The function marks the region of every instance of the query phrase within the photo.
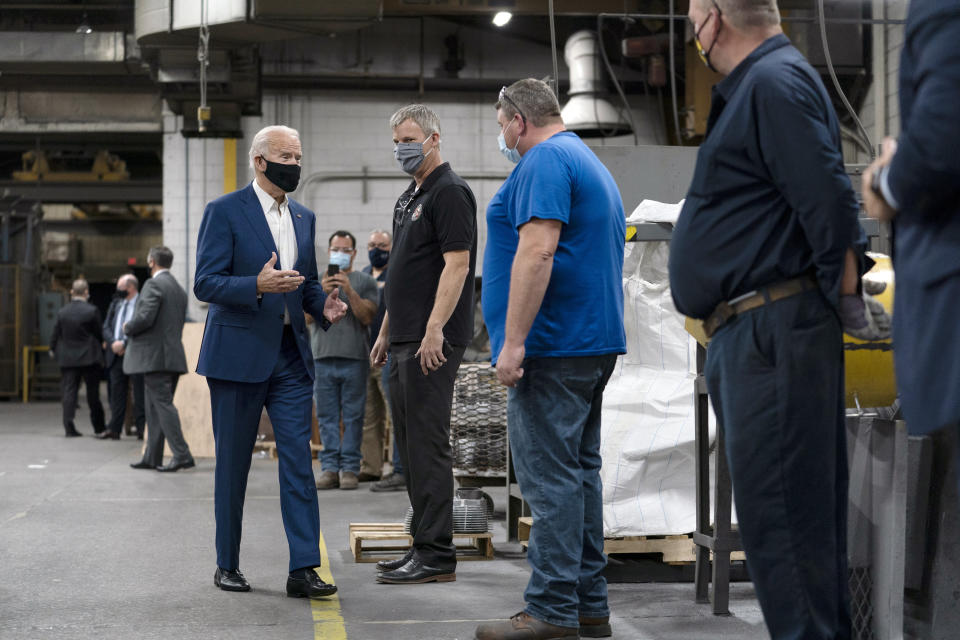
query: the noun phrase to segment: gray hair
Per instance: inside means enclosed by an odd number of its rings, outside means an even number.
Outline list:
[[[535,126],[540,127],[560,121],[560,107],[556,96],[548,84],[544,81],[532,78],[527,78],[513,83],[501,92],[503,99],[498,99],[495,108],[502,111],[511,118],[519,111],[524,119],[529,121]]]
[[[249,159],[250,167],[254,169],[254,158],[258,156],[264,156],[270,151],[274,137],[279,134],[285,134],[300,139],[298,131],[292,128],[282,125],[272,125],[263,128],[254,135],[249,151]]]
[[[137,291],[139,288],[139,283],[137,278],[134,274],[130,273],[122,274],[118,279],[118,286],[123,286],[127,283],[131,284]]]
[[[781,17],[778,7],[777,0],[715,0],[720,8],[723,14],[727,16],[733,26],[742,30],[780,25]],[[714,0],[699,0],[701,7],[708,11],[712,7]]]
[[[88,295],[89,291],[89,286],[88,282],[84,279],[80,278],[73,281],[71,289],[71,295],[74,297],[80,297]]]
[[[411,120],[420,127],[426,136],[430,136],[436,132],[439,136],[441,132],[439,118],[435,112],[427,106],[420,104],[411,104],[397,110],[391,117],[389,123],[391,129],[395,129],[407,120]]]
[[[388,240],[389,238],[392,242],[392,233],[389,231],[382,229],[375,229],[370,232],[369,236],[372,236],[376,234],[384,234],[388,236]]]

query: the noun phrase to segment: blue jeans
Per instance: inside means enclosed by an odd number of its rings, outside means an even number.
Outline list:
[[[716,416],[726,435],[726,448],[740,532],[748,567],[772,639],[843,640],[851,638],[846,548],[848,491],[842,335],[839,320],[819,291],[813,289],[739,315],[715,334],[707,351],[705,375]]]
[[[317,416],[323,449],[320,454],[322,471],[340,471],[360,473],[362,433],[369,361],[365,359],[325,358],[315,361],[314,397],[316,404]],[[342,442],[340,431],[341,416],[344,428]]]
[[[603,391],[615,365],[617,355],[610,354],[600,356],[526,359],[523,364],[524,374],[516,386],[508,391],[508,429],[514,467],[522,494],[530,507],[535,524],[529,542],[528,559],[532,572],[525,592],[526,612],[534,618],[562,627],[578,627],[578,617],[604,617],[609,615],[606,581],[602,574],[607,562],[604,554],[602,490],[600,476],[601,408]]]

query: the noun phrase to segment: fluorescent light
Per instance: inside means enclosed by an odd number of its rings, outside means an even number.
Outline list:
[[[493,24],[498,27],[502,27],[506,25],[510,21],[512,17],[512,13],[508,11],[499,11],[493,18]]]
[[[84,13],[80,25],[75,29],[75,33],[87,35],[93,32],[93,29],[90,25],[86,13]]]

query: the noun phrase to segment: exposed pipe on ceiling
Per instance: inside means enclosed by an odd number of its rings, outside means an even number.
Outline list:
[[[263,90],[287,90],[292,89],[315,90],[383,90],[421,92],[421,77],[417,74],[388,74],[325,73],[321,74],[266,74],[261,77]],[[516,78],[450,78],[424,77],[422,81],[422,91],[443,92],[489,93],[495,96],[502,86],[509,86]],[[559,85],[560,92],[568,90],[568,81],[562,81]]]

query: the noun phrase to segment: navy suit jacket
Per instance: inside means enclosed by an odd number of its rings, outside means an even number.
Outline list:
[[[266,293],[258,300],[256,286],[257,276],[276,248],[261,205],[252,184],[208,203],[203,216],[198,239],[194,292],[198,300],[210,303],[196,372],[207,377],[240,382],[263,382],[270,377],[279,356],[283,327],[284,305],[289,309],[292,327],[304,365],[312,380],[314,376],[314,365],[302,310],[314,316],[324,327],[329,326],[322,315],[326,296],[318,279],[315,251],[315,216],[311,210],[288,198],[297,242],[298,256],[294,268],[306,279],[299,288],[289,293]]]
[[[905,418],[913,433],[926,433],[960,420],[960,227],[960,118],[957,111],[960,97],[960,0],[911,0],[905,32],[900,71],[901,136],[888,175],[890,190],[900,209],[894,221],[894,262],[896,273],[894,324],[894,343],[897,378]]]

